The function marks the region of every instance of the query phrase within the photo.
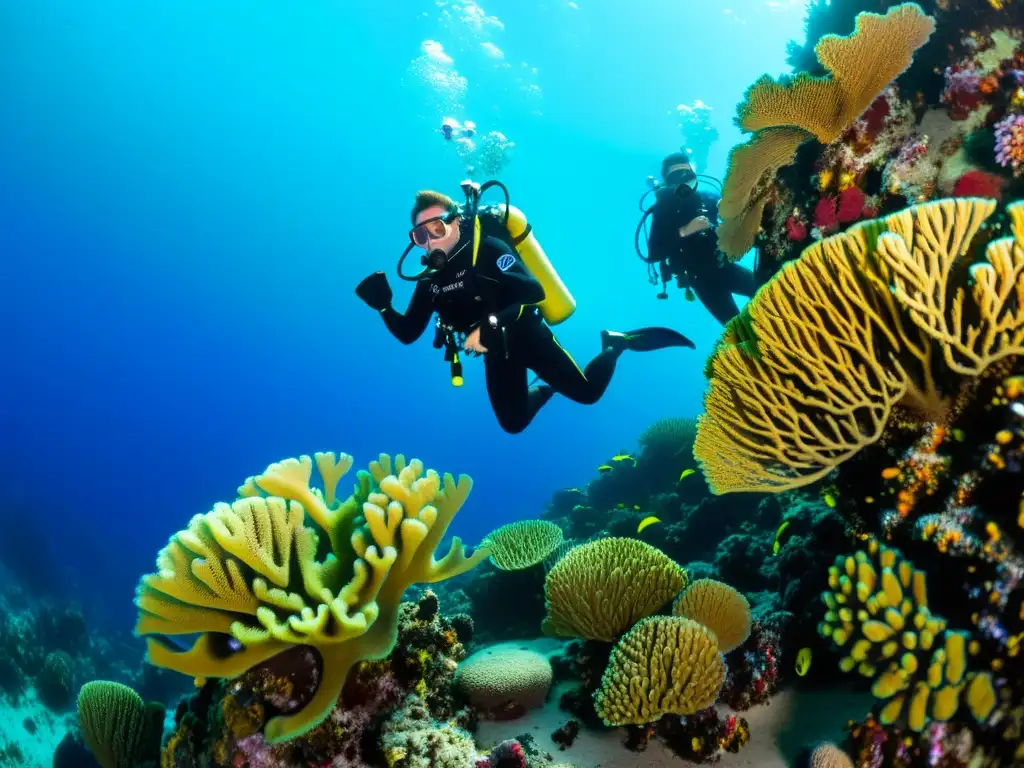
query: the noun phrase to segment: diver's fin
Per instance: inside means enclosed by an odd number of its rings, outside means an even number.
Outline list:
[[[601,331],[602,348],[611,348],[621,351],[625,350],[636,351],[652,351],[670,347],[686,347],[696,349],[695,344],[688,338],[674,330],[662,327],[649,327],[623,333],[611,331]]]

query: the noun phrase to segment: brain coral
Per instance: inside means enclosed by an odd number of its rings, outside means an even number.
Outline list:
[[[614,648],[599,689],[594,696],[596,713],[610,726],[651,723],[666,714],[689,715],[713,705],[726,676],[726,667],[713,634],[703,625],[682,617],[650,617],[639,622]]]
[[[686,571],[661,551],[641,541],[624,538],[605,538],[572,548],[552,569],[544,582],[547,614],[543,624],[545,634],[609,641],[613,641],[640,619],[655,612],[676,596],[686,583]]]
[[[717,639],[719,648],[723,653],[727,653],[741,645],[749,637],[751,626],[751,611],[749,603],[743,595],[727,584],[711,579],[701,579],[692,583],[679,597],[673,607],[673,615],[686,617],[702,624],[713,632]]]
[[[455,676],[455,685],[473,705],[492,713],[513,711],[518,712],[542,705],[552,684],[552,666],[545,656],[518,643],[504,643],[485,648],[475,653],[460,664]]]
[[[838,747],[831,743],[823,743],[815,747],[810,756],[810,768],[853,768],[854,764],[850,757]]]
[[[563,531],[553,522],[538,520],[526,520],[511,523],[500,527],[487,536],[482,545],[491,550],[491,562],[499,569],[508,571],[525,569],[542,562],[563,543]]]

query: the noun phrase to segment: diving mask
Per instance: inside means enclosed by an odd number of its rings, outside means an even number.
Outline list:
[[[459,214],[450,213],[445,215],[427,219],[411,229],[409,235],[411,243],[422,248],[426,248],[430,240],[442,239],[448,236],[451,232],[450,222]]]
[[[696,187],[697,175],[689,165],[681,164],[670,167],[665,177],[665,184],[673,186],[687,185],[686,186]]]

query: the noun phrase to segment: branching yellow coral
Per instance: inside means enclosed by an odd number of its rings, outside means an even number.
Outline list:
[[[751,611],[749,603],[743,595],[727,584],[711,579],[700,579],[690,584],[673,605],[673,614],[694,620],[708,628],[715,635],[719,649],[724,653],[728,653],[743,644],[749,636],[751,628]]]
[[[843,233],[814,244],[759,290],[727,341],[718,345],[709,365],[711,382],[693,450],[714,493],[741,491],[777,492],[815,482],[881,436],[896,403],[940,420],[952,400],[937,383],[945,380],[949,392],[965,376],[976,376],[998,359],[1024,353],[1024,286],[1024,202],[1009,206],[1015,236],[990,243],[984,264],[973,267],[974,285],[966,288],[967,270],[955,268],[978,230],[994,209],[993,201],[964,198],[924,203],[883,219],[859,223]]]
[[[702,625],[683,617],[650,617],[639,622],[614,648],[602,679],[601,687],[594,695],[596,713],[610,726],[651,723],[666,714],[691,714],[714,704],[726,674],[725,664],[712,633]]]
[[[640,619],[648,616],[666,604],[686,585],[686,572],[663,552],[641,541],[623,538],[605,538],[575,547],[559,560],[549,573],[545,581],[546,615],[542,628],[546,634],[609,641],[613,641]]]
[[[360,474],[353,495],[339,502],[336,487],[352,464],[350,456],[321,453],[272,464],[263,474],[249,479],[239,488],[240,499],[193,518],[187,530],[178,533],[158,555],[158,572],[143,578],[135,600],[140,612],[135,632],[140,635],[200,634],[189,650],[175,650],[151,636],[148,640],[149,662],[197,677],[234,677],[296,644],[316,647],[322,658],[322,674],[315,696],[300,712],[270,720],[264,735],[273,744],[307,732],[329,714],[354,663],[387,655],[396,641],[399,598],[410,584],[439,582],[470,569],[490,553],[485,547],[468,557],[456,536],[446,557],[435,561],[434,554],[453,518],[470,492],[471,480],[424,470],[421,462],[383,456]],[[310,488],[314,460],[324,483],[322,493]],[[331,553],[319,560],[321,532],[329,537]],[[231,635],[239,646],[227,653],[217,637]],[[306,512],[317,528],[306,527]]]
[[[563,531],[551,521],[537,520],[524,520],[502,526],[488,535],[482,544],[491,550],[491,562],[500,570],[522,570],[542,562],[563,544]]]
[[[863,12],[857,15],[853,34],[847,37],[828,35],[821,38],[815,47],[815,53],[820,63],[831,73],[831,77],[818,78],[802,73],[785,86],[765,75],[752,86],[739,110],[738,122],[744,130],[753,131],[779,126],[798,126],[810,132],[826,145],[835,141],[871,104],[888,85],[909,67],[915,52],[929,39],[936,23],[914,2],[891,7],[885,15]]]
[[[946,620],[929,612],[925,573],[916,569],[896,551],[872,539],[867,549],[850,556],[839,556],[829,571],[829,590],[821,595],[827,610],[818,631],[846,653],[839,665],[844,672],[855,670],[874,681],[872,693],[884,702],[879,718],[887,725],[903,718],[912,730],[920,732],[931,719],[947,721],[956,713],[965,687],[969,709],[980,721],[985,719],[995,705],[989,673],[976,674],[968,673],[968,633],[948,629]]]

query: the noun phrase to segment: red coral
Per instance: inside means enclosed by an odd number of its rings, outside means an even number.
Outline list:
[[[807,236],[807,228],[805,223],[795,215],[791,215],[787,219],[785,224],[786,228],[787,236],[790,241],[797,242],[803,241]]]
[[[863,214],[865,207],[865,196],[859,187],[851,186],[839,193],[837,217],[839,222],[846,223],[850,223],[859,219]]]
[[[981,87],[982,77],[978,74],[973,65],[963,66],[957,65],[951,67],[947,67],[944,73],[945,81],[945,88],[940,101],[948,106],[948,114],[952,120],[964,120],[985,101]]]
[[[836,198],[827,196],[820,199],[815,207],[813,220],[815,225],[824,232],[834,230],[838,224]]]
[[[863,123],[867,133],[873,137],[878,135],[884,127],[887,119],[891,112],[891,109],[888,98],[888,94],[885,92],[879,96],[875,100],[860,118],[860,122]]]
[[[986,197],[1001,200],[1002,192],[1005,181],[1001,177],[978,170],[970,170],[965,173],[956,181],[952,193],[952,197]]]

